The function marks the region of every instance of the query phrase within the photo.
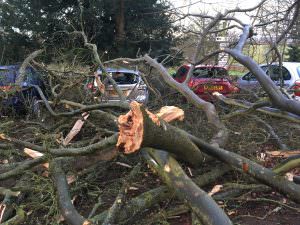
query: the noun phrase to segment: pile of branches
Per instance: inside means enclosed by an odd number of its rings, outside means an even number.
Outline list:
[[[67,82],[64,78],[65,74],[54,70],[34,60],[43,50],[36,51],[25,60],[20,70],[19,84],[23,80],[24,69],[30,63],[42,70],[51,78],[49,84],[52,97],[51,102],[38,86],[32,86],[39,94],[47,117],[41,121],[31,120],[14,122],[8,119],[0,125],[0,153],[8,158],[1,158],[0,171],[0,195],[4,196],[0,205],[0,222],[6,224],[19,224],[26,221],[26,216],[30,217],[30,205],[25,205],[30,193],[40,193],[42,205],[49,215],[62,215],[56,221],[65,221],[69,224],[111,224],[132,223],[131,218],[155,205],[175,196],[185,206],[164,213],[175,216],[178,211],[191,211],[193,223],[224,225],[232,223],[225,211],[215,202],[233,196],[229,193],[212,196],[201,188],[232,170],[245,174],[244,180],[255,185],[233,185],[234,195],[238,196],[250,190],[275,190],[296,203],[300,203],[300,189],[296,183],[297,177],[292,181],[285,178],[285,173],[299,166],[299,156],[297,155],[271,169],[267,168],[252,160],[225,148],[229,135],[229,130],[219,115],[214,104],[205,101],[198,97],[188,86],[194,66],[221,52],[227,53],[250,70],[256,77],[268,96],[268,101],[252,103],[225,97],[218,93],[214,93],[215,98],[227,105],[241,108],[225,116],[228,118],[240,115],[249,115],[257,111],[276,117],[284,118],[299,123],[300,103],[287,97],[269,78],[253,59],[242,53],[247,40],[253,36],[253,28],[235,19],[243,31],[237,43],[231,48],[225,48],[209,54],[199,61],[198,57],[206,34],[213,31],[213,27],[221,20],[234,20],[231,15],[236,12],[246,12],[262,7],[264,0],[255,7],[243,10],[239,8],[220,13],[207,25],[199,39],[195,54],[191,62],[192,66],[184,83],[177,83],[168,73],[162,62],[158,62],[147,54],[134,59],[121,58],[102,63],[98,54],[96,45],[89,43],[83,30],[69,34],[83,37],[85,47],[90,49],[96,62],[93,68],[100,68],[111,83],[120,97],[119,102],[94,102],[83,95],[80,101],[72,99],[64,98],[66,92],[72,88],[78,86],[82,81]],[[204,127],[207,122],[213,132],[209,139],[205,140],[191,132],[181,128],[180,122],[171,122],[184,119],[184,111],[176,107],[163,107],[159,111],[147,108],[136,102],[129,103],[118,86],[105,69],[108,64],[124,62],[150,65],[167,85],[181,94],[196,110],[203,111],[206,117]],[[75,208],[76,196],[76,183],[81,191],[85,183],[90,188],[93,179],[103,172],[102,179],[108,179],[105,175],[110,168],[108,162],[113,162],[118,157],[127,160],[134,158],[135,166],[124,163],[118,163],[132,170],[120,180],[116,196],[112,203],[106,207],[102,202],[101,191],[98,191],[98,200],[89,211]],[[151,168],[164,183],[131,198],[128,196],[134,185],[132,185],[142,171],[146,171],[145,164]],[[267,127],[279,148],[286,150],[286,146],[270,125],[260,118],[256,118]],[[201,170],[209,165],[216,165],[216,161],[221,164],[192,179],[186,172]],[[294,11],[295,18],[299,13],[300,1],[295,1],[288,12]],[[159,95],[157,90],[150,86],[145,75],[145,82],[154,95]],[[29,202],[35,202],[38,206],[38,201],[31,195]],[[83,184],[79,177],[83,176],[89,177]],[[87,196],[81,195],[82,202],[90,200]],[[78,77],[85,78],[83,73],[77,72]],[[33,184],[39,185],[40,191],[38,192]],[[205,128],[197,127],[199,133]],[[24,155],[32,157],[24,159]],[[291,28],[288,26],[285,34]],[[281,35],[276,42],[283,38]],[[59,210],[54,206],[58,205]]]

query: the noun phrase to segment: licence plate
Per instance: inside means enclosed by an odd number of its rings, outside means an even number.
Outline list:
[[[204,85],[204,91],[222,91],[224,87],[221,85]]]

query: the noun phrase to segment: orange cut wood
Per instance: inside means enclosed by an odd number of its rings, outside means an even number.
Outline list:
[[[101,94],[104,94],[105,92],[105,86],[100,79],[97,73],[95,73],[94,77],[95,75],[95,80],[98,88]]]
[[[118,120],[119,128],[119,136],[118,141],[116,146],[124,150],[124,153],[127,154],[132,153],[140,149],[141,145],[143,141],[144,127],[144,121],[143,114],[141,108],[141,104],[135,101],[130,103],[131,110],[127,114],[119,116]],[[184,111],[178,107],[172,106],[166,106],[161,108],[159,112],[155,114],[147,110],[146,111],[149,117],[156,125],[160,126],[160,119],[166,122],[170,122],[174,120],[184,120]]]
[[[277,157],[286,158],[292,156],[298,155],[300,154],[300,150],[294,150],[292,151],[266,151],[266,155],[267,154],[272,157]]]
[[[143,115],[141,110],[140,109],[140,104],[134,101],[130,104],[131,109],[128,113],[124,115],[120,115],[118,119],[119,129],[119,136],[118,141],[116,146],[120,148],[124,149],[124,153],[128,154],[136,151],[140,148],[143,138]]]
[[[157,116],[161,119],[165,121],[166,122],[170,122],[176,120],[182,121],[184,118],[184,111],[181,109],[177,107],[173,106],[165,106],[161,108],[159,112],[155,114]]]
[[[38,158],[44,155],[43,153],[27,148],[24,148],[24,153],[28,155],[29,156],[34,159],[37,158]],[[42,164],[44,167],[48,169],[49,167],[49,163],[46,163]]]

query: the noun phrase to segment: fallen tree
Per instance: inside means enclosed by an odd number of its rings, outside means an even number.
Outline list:
[[[263,119],[251,114],[256,111],[293,122],[299,123],[299,103],[287,97],[265,74],[254,60],[244,54],[243,50],[249,39],[253,37],[253,28],[264,25],[260,24],[247,25],[232,15],[236,13],[260,11],[267,1],[263,0],[253,7],[246,9],[235,8],[213,16],[202,14],[193,14],[185,15],[209,20],[200,32],[196,32],[198,39],[193,56],[188,62],[192,64],[185,81],[181,83],[176,82],[169,74],[164,63],[174,56],[167,56],[164,60],[153,58],[151,52],[135,59],[125,58],[115,59],[102,63],[97,46],[91,43],[84,31],[84,22],[81,20],[81,31],[63,34],[82,37],[84,46],[91,50],[91,57],[94,61],[89,64],[89,75],[95,76],[94,72],[100,67],[111,83],[121,102],[97,102],[92,94],[91,99],[77,100],[79,93],[75,92],[75,101],[63,96],[67,91],[81,84],[88,75],[70,70],[64,71],[52,69],[41,63],[33,63],[50,77],[50,98],[36,85],[30,86],[39,94],[41,102],[51,121],[16,121],[10,121],[0,124],[0,153],[4,155],[5,159],[0,158],[0,174],[1,186],[0,222],[21,224],[25,219],[25,213],[37,211],[19,207],[23,205],[35,205],[19,197],[7,208],[7,200],[15,197],[20,192],[44,201],[39,206],[53,217],[50,223],[59,223],[63,220],[70,224],[92,224],[133,223],[136,215],[145,215],[145,211],[157,204],[163,204],[176,196],[179,206],[188,215],[204,224],[232,224],[227,215],[205,191],[202,186],[211,183],[227,172],[234,170],[243,174],[241,180],[246,184],[229,184],[231,188],[215,196],[216,200],[233,199],[250,190],[277,191],[295,202],[300,203],[300,193],[298,185],[284,178],[285,173],[299,166],[299,155],[279,163],[273,170],[235,152],[247,149],[248,144],[238,143],[238,149],[225,147],[229,136],[234,134],[229,123],[223,120],[240,114],[249,115],[263,125],[263,129],[276,139],[276,144],[282,149],[288,149],[274,129]],[[220,53],[226,52],[246,67],[254,74],[269,97],[270,101],[254,103],[233,99],[216,94],[215,97],[229,105],[245,108],[225,114],[217,106],[200,98],[188,86],[195,66]],[[150,84],[147,80],[153,70],[169,86],[185,97],[192,106],[181,109],[174,107],[164,107],[159,113],[154,113],[135,102],[128,104],[121,89],[106,70],[106,65],[115,65],[120,62],[142,64],[141,69],[147,68],[150,72],[143,76],[146,85]],[[204,41],[210,35],[221,33],[232,28],[240,28],[243,32],[238,41],[204,56]],[[196,126],[200,119],[189,120],[189,129],[178,123],[170,123],[175,119],[183,120],[184,114],[190,107],[196,112],[206,112],[201,126]],[[284,15],[283,20],[293,15],[283,34],[287,34],[299,13],[299,1],[294,1],[278,16]],[[141,174],[132,168],[140,161],[140,149],[147,162],[167,186],[163,186],[145,166],[141,166]],[[43,51],[36,51],[23,62],[19,84],[24,78],[24,68]],[[223,21],[235,21],[237,25],[219,29],[218,24]],[[100,95],[105,95],[106,89],[96,75],[96,80]],[[209,126],[213,129],[203,139],[196,137],[195,133],[201,133]],[[24,147],[37,152],[33,159],[28,159]],[[27,182],[15,185],[17,179],[22,176]],[[137,178],[133,179],[125,174],[129,173],[128,168]],[[215,168],[216,161],[224,162],[221,167]],[[104,194],[105,190],[111,183],[115,186]],[[89,205],[81,208],[79,203],[87,201]],[[52,214],[57,203],[59,215]],[[79,3],[82,20],[84,6]],[[112,165],[122,166],[123,170],[116,170]],[[75,73],[80,79],[70,80]],[[279,35],[276,45],[285,35]],[[150,104],[151,110],[160,106]],[[35,197],[35,193],[42,193],[39,197]],[[105,199],[109,192],[114,193]],[[239,123],[239,132],[243,132]],[[226,179],[232,179],[232,173]],[[37,182],[41,187],[35,188]],[[96,201],[92,208],[90,203]],[[189,208],[181,206],[185,203]],[[278,48],[274,44],[273,50]],[[131,180],[138,180],[137,184]],[[85,211],[91,209],[90,214]],[[128,110],[127,114],[121,115]]]

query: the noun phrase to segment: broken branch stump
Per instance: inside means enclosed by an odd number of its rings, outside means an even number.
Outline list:
[[[125,115],[121,115],[118,120],[119,124],[119,129],[120,131],[117,146],[122,149],[128,154],[138,151],[141,147],[148,147],[160,149],[163,149],[168,152],[174,154],[178,158],[194,166],[199,166],[204,160],[204,155],[192,141],[188,137],[183,131],[170,125],[159,117],[146,110],[137,102],[133,102],[130,104],[131,110]],[[164,118],[173,118],[175,117],[169,115]],[[162,114],[157,113],[163,118]],[[183,114],[178,117],[182,118]]]

